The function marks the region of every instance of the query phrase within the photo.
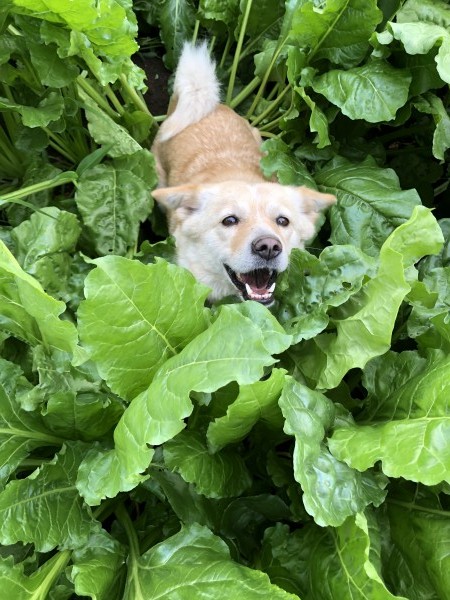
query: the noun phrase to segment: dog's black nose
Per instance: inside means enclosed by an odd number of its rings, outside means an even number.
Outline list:
[[[252,249],[253,253],[257,255],[266,260],[272,259],[278,256],[282,251],[282,246],[281,242],[278,238],[272,237],[262,237],[252,242]]]

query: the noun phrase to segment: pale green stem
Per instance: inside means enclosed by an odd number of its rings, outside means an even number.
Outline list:
[[[226,104],[230,105],[232,99],[238,64],[239,64],[240,56],[242,48],[246,30],[249,18],[252,5],[252,0],[247,0],[246,6],[243,18],[238,40],[231,71],[227,93],[226,100]]]
[[[135,600],[147,600],[140,587],[138,568],[138,560],[140,556],[140,552],[139,541],[131,519],[123,504],[116,509],[116,514],[126,533],[128,540],[129,547],[128,572],[127,576],[126,589],[124,594],[124,598],[129,598]]]
[[[283,48],[287,38],[277,47],[274,53],[268,68],[265,73],[259,89],[249,110],[247,114],[247,118],[250,118],[253,114],[253,113],[261,99],[273,68],[280,53]]]
[[[65,177],[62,173],[56,180],[46,180],[14,191],[0,197],[0,202],[4,203],[9,202],[14,202],[26,196],[60,186],[66,183],[75,183],[76,179],[76,175],[73,173],[67,173]]]
[[[120,80],[124,87],[127,92],[135,104],[137,108],[148,115],[153,119],[153,115],[150,112],[145,102],[135,88],[130,85],[125,75],[120,75]]]
[[[241,90],[241,92],[234,97],[229,104],[230,107],[234,109],[240,104],[254,91],[261,81],[259,77],[255,77],[254,79]]]
[[[110,106],[108,102],[95,90],[95,88],[88,83],[81,75],[77,77],[77,84],[91,99],[95,101],[97,105],[103,109],[111,118],[116,119],[119,117],[119,114],[114,111]]]
[[[259,115],[252,120],[252,126],[256,126],[268,116],[282,101],[285,95],[291,90],[291,86],[287,85],[276,99],[270,103],[268,107]]]

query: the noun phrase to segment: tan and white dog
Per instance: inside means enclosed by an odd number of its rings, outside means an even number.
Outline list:
[[[320,210],[335,202],[336,197],[303,187],[281,185],[265,179],[260,168],[261,153],[259,132],[227,106],[220,104],[219,87],[214,64],[209,55],[205,44],[198,46],[185,44],[176,72],[173,95],[166,120],[161,126],[152,148],[157,164],[160,188],[153,191],[153,196],[167,211],[170,231],[176,240],[178,264],[190,270],[198,280],[211,288],[210,300],[214,301],[229,295],[236,295],[268,305],[272,303],[277,274],[286,269],[292,248],[301,248],[314,234],[314,224]]]

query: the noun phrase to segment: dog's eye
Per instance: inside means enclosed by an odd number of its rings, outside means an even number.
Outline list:
[[[230,226],[238,224],[239,220],[235,215],[229,215],[222,220],[222,224],[227,227]]]
[[[279,216],[276,220],[277,225],[281,226],[282,227],[286,227],[288,226],[290,222],[289,219],[283,216]]]

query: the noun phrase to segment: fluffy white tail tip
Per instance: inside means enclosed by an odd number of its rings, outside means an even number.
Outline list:
[[[177,66],[174,85],[174,97],[176,101],[176,107],[174,111],[165,121],[160,128],[159,137],[160,141],[165,141],[176,135],[189,126],[199,121],[213,111],[220,101],[220,89],[215,70],[215,64],[209,53],[205,42],[197,46],[190,43],[185,43]]]

